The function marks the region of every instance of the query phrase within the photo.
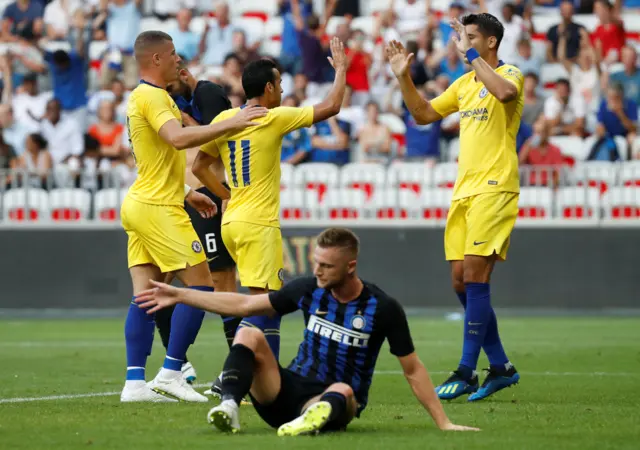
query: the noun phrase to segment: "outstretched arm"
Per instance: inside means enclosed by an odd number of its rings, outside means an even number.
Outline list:
[[[136,302],[143,308],[150,308],[146,313],[151,314],[161,309],[181,303],[203,310],[227,316],[242,317],[257,315],[271,315],[276,314],[269,299],[269,294],[254,295],[220,292],[205,292],[192,289],[179,288],[151,280],[154,288],[141,292],[136,298]]]
[[[415,352],[408,355],[398,358],[402,367],[405,376],[415,396],[429,413],[436,424],[442,431],[481,431],[477,428],[469,427],[454,424],[449,420],[435,391],[434,387],[427,370]]]
[[[396,41],[391,41],[386,46],[385,51],[393,72],[398,80],[404,101],[409,111],[418,124],[425,125],[442,119],[443,117],[435,111],[430,103],[421,97],[417,89],[414,84],[410,74],[410,67],[415,55],[407,53],[402,44]]]
[[[334,37],[331,41],[330,45],[332,57],[329,57],[329,60],[336,72],[333,85],[325,100],[313,107],[314,109],[313,124],[318,123],[326,120],[331,117],[335,116],[340,112],[346,88],[346,74],[349,63],[344,50],[344,45],[339,38]]]

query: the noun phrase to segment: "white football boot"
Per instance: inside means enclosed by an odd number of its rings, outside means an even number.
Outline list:
[[[164,396],[154,391],[143,381],[138,385],[126,384],[121,393],[120,402],[176,402],[178,401]]]
[[[181,368],[182,376],[188,384],[192,384],[196,381],[197,377],[197,374],[194,367],[193,366],[190,362],[187,362],[183,364]]]
[[[191,402],[207,402],[208,398],[195,391],[191,385],[189,385],[180,372],[176,372],[176,376],[170,377],[163,376],[163,371],[161,370],[154,380],[149,383],[150,388],[157,393],[180,401]]]
[[[207,417],[208,422],[213,425],[219,430],[226,433],[236,433],[240,431],[239,412],[239,408],[234,400],[225,400],[219,405],[211,409],[208,414]]]

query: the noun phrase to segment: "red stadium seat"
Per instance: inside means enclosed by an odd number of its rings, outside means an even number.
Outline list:
[[[10,221],[18,222],[29,221],[37,221],[48,218],[49,206],[49,195],[45,190],[37,188],[29,188],[27,189],[13,189],[6,192],[3,197],[3,206],[6,218]]]
[[[386,169],[381,165],[373,163],[351,163],[342,167],[340,174],[340,187],[343,188],[359,189],[365,192],[367,202],[371,199],[375,192],[383,188],[386,181]]]
[[[413,163],[395,162],[387,168],[387,186],[392,189],[409,190],[419,195],[423,189],[432,186],[432,169],[423,163]]]
[[[574,169],[573,173],[578,186],[587,186],[596,188],[603,194],[611,187],[615,185],[617,180],[618,165],[610,162],[600,161],[590,161],[578,164]]]
[[[444,188],[448,188],[452,189],[454,187],[457,176],[457,172],[458,168],[456,163],[442,163],[435,166],[434,171],[434,183],[436,187]]]
[[[637,220],[640,216],[640,187],[623,187],[611,189],[602,200],[605,208],[607,218],[618,220],[631,219]]]
[[[366,196],[365,192],[359,189],[335,189],[327,192],[325,206],[329,219],[357,219],[363,217],[363,212],[366,206]]]
[[[519,212],[518,217],[526,219],[542,219],[549,218],[552,213],[552,206],[553,194],[551,189],[542,187],[522,187],[520,192],[519,203]]]
[[[420,214],[423,219],[432,220],[445,220],[447,217],[452,197],[453,192],[451,189],[441,188],[435,188],[433,189],[425,189],[422,193],[420,201]]]
[[[113,189],[106,189],[96,192],[94,199],[94,216],[95,220],[109,222],[119,220],[120,212],[120,208],[126,192],[125,190]]]
[[[83,189],[53,189],[49,195],[49,201],[51,213],[51,218],[55,221],[70,222],[87,219],[89,215],[91,203],[91,196],[89,192]]]
[[[596,219],[599,217],[600,195],[598,188],[580,187],[562,188],[558,189],[556,197],[556,212],[558,217],[574,220],[587,219]]]

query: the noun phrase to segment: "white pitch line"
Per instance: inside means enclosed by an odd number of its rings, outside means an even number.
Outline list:
[[[40,397],[23,397],[0,399],[0,404],[21,403],[44,401],[67,400],[101,397],[105,397],[119,395],[121,391],[113,391],[109,392],[59,395]],[[592,376],[637,377],[639,373],[611,372],[519,372],[523,375],[528,376],[554,376],[558,377],[571,376]],[[375,375],[403,375],[402,371],[385,370],[375,371]],[[431,374],[438,375],[448,374],[451,372],[443,371],[432,371]],[[197,384],[193,386],[196,388],[210,387],[210,383],[204,384]]]

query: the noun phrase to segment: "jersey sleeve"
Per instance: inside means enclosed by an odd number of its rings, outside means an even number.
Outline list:
[[[518,96],[522,92],[523,88],[524,80],[522,73],[519,69],[514,66],[511,66],[504,70],[501,74],[503,78],[510,82],[514,84],[517,88]]]
[[[272,113],[275,115],[273,124],[280,128],[280,134],[284,136],[290,132],[301,128],[310,127],[313,123],[314,113],[313,106],[309,106],[304,108],[286,107],[281,107],[274,109]]]
[[[300,278],[286,284],[283,288],[278,291],[269,292],[269,299],[274,310],[281,316],[294,312],[299,309],[299,302],[310,289],[312,282],[310,278]]]
[[[452,84],[440,95],[431,101],[430,103],[432,107],[440,116],[445,117],[459,110],[458,93],[461,77]]]
[[[216,140],[213,140],[201,146],[200,145],[200,150],[205,153],[216,158],[219,156],[219,148],[217,144]]]
[[[398,357],[407,356],[415,351],[407,320],[406,315],[401,305],[394,299],[390,299],[389,306],[384,313],[387,321],[387,331],[386,336],[389,343],[391,353]]]
[[[157,133],[163,125],[172,119],[176,119],[177,120],[172,110],[170,97],[164,95],[162,91],[158,90],[150,91],[144,95],[144,104],[143,113],[145,118]]]
[[[196,104],[202,115],[202,124],[209,124],[217,116],[222,112],[228,109],[231,109],[231,103],[223,91],[212,83],[206,83],[197,89]]]

